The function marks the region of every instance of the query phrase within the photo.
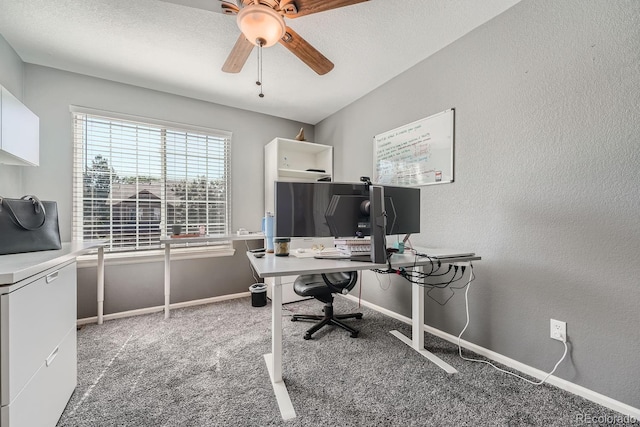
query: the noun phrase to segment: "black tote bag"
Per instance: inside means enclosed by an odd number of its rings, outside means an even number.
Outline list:
[[[49,250],[61,249],[61,243],[59,231],[57,203],[53,201],[40,201],[36,196],[25,196],[20,199],[0,198],[0,255]]]

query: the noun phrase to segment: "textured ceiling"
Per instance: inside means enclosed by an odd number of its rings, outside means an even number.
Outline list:
[[[263,98],[258,98],[256,49],[239,74],[222,73],[221,68],[239,34],[234,17],[187,5],[217,9],[219,0],[0,0],[0,32],[24,62],[56,68],[304,122],[315,124],[411,67],[515,4],[520,0],[375,0],[286,21],[288,25],[335,64],[335,69],[320,77],[282,46],[276,45],[263,51]]]

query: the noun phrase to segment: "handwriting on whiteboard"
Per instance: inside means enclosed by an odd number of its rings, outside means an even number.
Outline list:
[[[453,121],[454,110],[451,109],[378,135],[374,137],[374,182],[385,185],[415,186],[453,181]]]

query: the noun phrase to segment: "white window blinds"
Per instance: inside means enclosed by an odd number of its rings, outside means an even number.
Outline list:
[[[108,251],[127,251],[160,248],[159,237],[170,233],[172,225],[181,224],[183,233],[197,233],[203,225],[207,234],[230,234],[231,223],[229,155],[231,135],[227,132],[204,129],[191,129],[183,125],[168,126],[151,120],[147,122],[95,114],[72,110],[74,147],[74,181],[73,234],[75,240],[109,239]]]

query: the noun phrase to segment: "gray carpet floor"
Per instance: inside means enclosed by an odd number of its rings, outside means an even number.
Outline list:
[[[170,319],[164,320],[162,313],[108,321],[101,325],[87,325],[78,330],[78,385],[58,423],[59,427],[82,426],[376,426],[563,426],[580,425],[578,414],[616,417],[620,414],[549,385],[534,386],[482,364],[463,361],[458,356],[456,346],[427,333],[425,340],[426,347],[459,370],[459,374],[449,375],[391,335],[388,331],[396,329],[410,336],[410,326],[341,298],[336,298],[336,312],[362,311],[364,319],[348,321],[360,329],[360,336],[353,340],[346,331],[334,327],[325,328],[308,342],[301,337],[311,323],[287,321],[292,313],[320,313],[323,304],[313,300],[288,305],[284,313],[283,376],[297,415],[295,419],[282,421],[263,357],[271,351],[270,302],[264,307],[252,307],[250,297],[201,306],[172,310]]]

